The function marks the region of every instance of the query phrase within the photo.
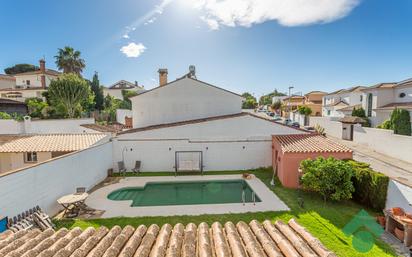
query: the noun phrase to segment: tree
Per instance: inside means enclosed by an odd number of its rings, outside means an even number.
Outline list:
[[[4,72],[9,75],[13,75],[15,74],[27,72],[39,70],[39,67],[31,64],[17,64],[11,67],[9,67],[5,69],[4,68]]]
[[[278,111],[282,109],[282,105],[283,105],[281,101],[279,100],[280,101],[275,101],[271,106],[272,109],[276,111]]]
[[[298,111],[300,114],[306,116],[304,117],[311,115],[312,113],[312,109],[310,107],[304,106],[298,106]]]
[[[63,70],[64,73],[74,73],[78,75],[80,75],[85,67],[85,60],[81,58],[80,57],[81,53],[77,50],[74,50],[72,47],[66,46],[63,49],[61,48],[58,49],[58,53],[55,57],[56,61],[55,62],[59,70]]]
[[[51,81],[48,90],[51,101],[56,107],[59,103],[64,107],[68,117],[71,118],[75,117],[76,111],[82,108],[82,103],[86,99],[90,99],[90,96],[92,93],[88,84],[85,80],[79,77],[78,75],[70,73],[62,75],[56,79]]]
[[[104,99],[103,90],[101,86],[98,78],[98,74],[96,71],[95,73],[92,80],[90,84],[91,89],[93,92],[95,96],[95,106],[94,106],[96,110],[103,110],[104,108]]]
[[[395,108],[391,115],[390,122],[393,130],[395,134],[406,135],[410,136],[411,134],[411,124],[409,111],[402,109]]]
[[[12,116],[9,114],[5,112],[0,112],[0,121],[2,119],[6,120],[7,119],[12,119]]]
[[[325,159],[322,156],[314,160],[309,159],[301,162],[300,166],[303,171],[303,175],[301,181],[304,189],[316,192],[322,195],[322,196],[326,202],[326,199],[330,199],[338,201],[352,198],[352,194],[355,190],[352,182],[352,178],[354,174],[353,167],[345,161],[337,160],[332,157]]]
[[[256,98],[251,94],[247,92],[246,92],[242,94],[242,97],[245,99],[242,104],[242,109],[252,109],[256,108],[257,104]]]
[[[122,92],[123,100],[120,104],[119,108],[123,109],[127,109],[131,110],[132,108],[132,106],[130,98],[137,95],[138,93],[136,91],[126,90],[123,89]]]
[[[112,96],[108,95],[104,98],[104,108],[103,113],[107,115],[109,123],[111,121],[115,121],[116,119],[116,110],[119,109],[122,102],[120,99],[116,99]]]
[[[33,118],[44,118],[44,115],[45,117],[43,110],[49,105],[40,98],[29,98],[25,100],[25,102],[28,107],[29,115]]]
[[[272,98],[275,96],[284,96],[286,95],[282,93],[277,91],[277,89],[274,90],[274,91],[266,95],[262,95],[264,96],[260,97],[259,102],[260,105],[271,105],[272,103]]]
[[[360,117],[361,118],[365,121],[362,125],[364,127],[370,127],[371,125],[369,119],[367,118],[365,110],[362,107],[358,108],[354,107],[352,111],[352,116],[356,117]]]

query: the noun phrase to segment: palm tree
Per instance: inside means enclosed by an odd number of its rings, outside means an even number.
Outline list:
[[[55,57],[56,61],[55,62],[59,70],[63,70],[64,73],[74,73],[78,75],[80,75],[83,70],[85,67],[85,60],[81,58],[80,57],[81,53],[77,50],[74,50],[72,47],[66,46],[63,49],[61,48],[58,49],[58,53]]]

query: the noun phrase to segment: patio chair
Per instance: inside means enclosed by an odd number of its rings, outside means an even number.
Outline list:
[[[135,163],[135,167],[131,170],[134,172],[138,174],[140,173],[141,163],[141,161],[136,161]]]
[[[119,161],[118,164],[119,173],[124,173],[125,175],[126,171],[125,165],[123,161]]]

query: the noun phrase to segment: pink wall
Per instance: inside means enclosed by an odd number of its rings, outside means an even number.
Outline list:
[[[274,172],[277,165],[277,175],[279,179],[283,186],[290,188],[298,188],[299,184],[298,180],[299,178],[299,174],[298,170],[300,165],[300,162],[306,159],[314,159],[321,156],[325,158],[332,157],[339,159],[352,159],[352,152],[332,152],[310,153],[281,153],[281,148],[279,144],[276,140],[273,140],[273,158],[272,160]],[[277,161],[276,158],[276,152],[278,152]]]

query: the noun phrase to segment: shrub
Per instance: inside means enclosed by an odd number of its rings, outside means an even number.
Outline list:
[[[390,121],[392,125],[392,129],[393,129],[395,134],[406,135],[410,136],[411,134],[411,129],[410,116],[409,111],[402,109],[395,108],[391,115]]]
[[[11,115],[7,114],[9,113],[4,112],[0,112],[0,119],[12,119]]]
[[[366,118],[366,114],[364,109],[362,107],[358,108],[354,107],[354,109],[352,111],[352,116],[364,118]]]
[[[377,128],[386,129],[392,129],[392,125],[390,120],[385,120],[382,124],[378,125]]]
[[[375,171],[371,169],[369,164],[351,160],[347,162],[352,166],[354,172],[354,176],[352,179],[355,190],[353,197],[354,200],[378,211],[382,211],[385,207],[388,187],[389,179],[386,175]]]
[[[304,173],[301,180],[304,189],[317,192],[323,196],[324,200],[329,199],[338,201],[342,200],[351,199],[354,188],[352,180],[353,173],[353,169],[351,165],[345,161],[337,160],[332,157],[325,159],[322,156],[314,160],[309,159],[301,162],[301,168]]]

